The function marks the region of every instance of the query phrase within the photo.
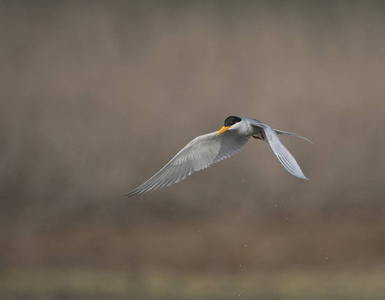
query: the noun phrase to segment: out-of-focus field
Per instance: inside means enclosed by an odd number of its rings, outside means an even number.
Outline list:
[[[191,1],[100,1],[86,2],[64,1],[0,1],[0,298],[13,299],[383,299],[385,294],[385,185],[385,140],[381,131],[385,126],[385,5],[380,1],[262,1],[255,2]],[[252,140],[241,153],[162,191],[128,199],[122,196],[151,176],[195,136],[218,130],[228,115],[252,116],[279,129],[296,132],[312,140],[314,145],[292,137],[282,137],[283,142],[296,158],[309,181],[299,180],[284,170],[267,144]]]
[[[301,270],[292,269],[288,270],[261,271],[247,272],[240,274],[218,273],[202,273],[155,271],[138,274],[120,270],[99,269],[62,269],[48,270],[39,268],[31,270],[13,270],[5,275],[0,285],[2,289],[2,294],[8,299],[28,298],[45,299],[204,299],[234,299],[238,296],[242,299],[383,299],[385,291],[383,284],[385,278],[383,269],[376,269],[364,272],[344,271],[336,270],[332,272],[311,269]]]
[[[38,248],[34,251],[45,254],[36,265],[4,269],[0,275],[0,296],[10,299],[110,299],[231,299],[239,296],[248,299],[382,299],[385,294],[385,269],[381,261],[383,253],[383,243],[379,238],[385,235],[384,222],[362,219],[327,219],[322,221],[313,215],[310,219],[271,217],[268,222],[259,221],[246,224],[239,220],[229,220],[224,224],[222,219],[208,220],[202,224],[184,221],[169,223],[145,225],[135,229],[109,229],[95,224],[90,228],[75,228],[57,233],[55,238],[52,234],[43,235],[35,241]]]

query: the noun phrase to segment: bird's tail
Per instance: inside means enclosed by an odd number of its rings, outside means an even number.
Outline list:
[[[303,139],[311,143],[313,143],[312,141],[296,133],[288,132],[280,130],[274,129],[275,132],[279,135],[289,135],[298,137]]]

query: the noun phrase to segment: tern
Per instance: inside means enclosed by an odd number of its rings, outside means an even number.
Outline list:
[[[202,135],[197,137],[191,141],[170,160],[164,167],[148,180],[141,185],[125,195],[129,197],[161,189],[179,182],[195,172],[206,168],[215,163],[232,156],[243,148],[251,137],[267,142],[271,147],[278,159],[288,172],[299,178],[308,180],[303,173],[295,159],[282,143],[278,135],[287,135],[296,136],[306,140],[312,143],[310,140],[295,133],[274,129],[270,126],[256,119],[245,117],[230,116],[225,119],[223,127],[218,131]]]

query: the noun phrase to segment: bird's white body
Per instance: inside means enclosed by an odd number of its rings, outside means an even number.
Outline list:
[[[284,146],[278,136],[278,134],[285,134],[299,137],[309,141],[309,140],[295,133],[276,130],[264,123],[252,118],[231,116],[225,120],[225,124],[220,131],[214,132],[196,137],[181,150],[156,174],[144,183],[126,195],[130,197],[136,195],[164,188],[182,180],[196,171],[206,168],[215,163],[231,156],[242,149],[251,137],[262,140],[269,143],[274,153],[285,168],[293,175],[303,179],[307,179],[302,172],[298,164],[294,158]]]
[[[250,138],[253,135],[257,134],[258,128],[254,126],[253,128],[251,120],[250,118],[243,117],[240,122],[238,122],[231,126],[231,132],[239,136],[242,136]]]

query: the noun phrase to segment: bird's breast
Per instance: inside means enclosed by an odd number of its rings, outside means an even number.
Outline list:
[[[241,126],[243,127],[237,129],[234,133],[239,136],[249,137],[254,134],[254,130],[252,126],[249,124],[245,124],[245,126]]]

